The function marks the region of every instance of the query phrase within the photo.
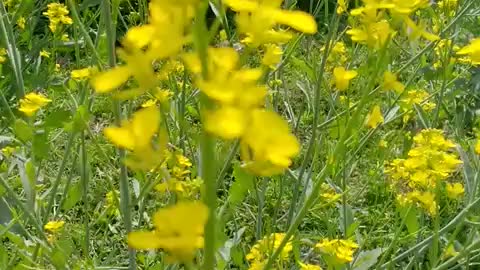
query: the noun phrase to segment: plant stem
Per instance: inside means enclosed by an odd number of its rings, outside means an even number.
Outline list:
[[[120,165],[120,207],[127,234],[132,231],[132,224],[130,208],[130,198],[129,185],[126,165],[123,162],[126,156],[125,150],[121,149],[118,149],[118,155],[121,162]],[[110,7],[110,0],[103,0],[102,9],[104,17],[105,26],[108,44],[107,49],[108,47],[109,64],[112,68],[116,65],[115,46],[115,39],[116,33],[114,27],[115,22],[112,22],[112,17]],[[121,103],[115,99],[113,102],[113,108],[116,124],[120,125],[122,118]],[[129,248],[129,270],[136,270],[136,254],[135,249]]]

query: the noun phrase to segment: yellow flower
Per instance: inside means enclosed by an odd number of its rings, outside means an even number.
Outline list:
[[[337,264],[344,264],[353,261],[353,255],[355,251],[359,247],[356,243],[351,240],[335,239],[331,240],[327,238],[317,243],[315,247],[322,253],[326,255],[329,259],[333,260]],[[329,261],[331,260],[326,260]]]
[[[349,1],[347,0],[338,0],[337,5],[336,13],[339,14],[339,15],[345,13],[347,9],[347,5],[346,1]]]
[[[133,169],[145,170],[149,170],[159,165],[164,157],[163,152],[160,148],[166,145],[166,135],[164,132],[160,132],[158,139],[158,145],[155,149],[152,144],[152,139],[157,133],[160,127],[160,113],[158,108],[154,106],[143,108],[133,114],[132,119],[128,121],[123,121],[121,126],[119,127],[114,126],[105,128],[104,133],[108,140],[117,146],[132,151],[125,161],[126,165]]]
[[[255,244],[250,250],[250,251],[246,256],[247,261],[252,265],[260,265],[267,260],[270,255],[280,246],[280,244],[284,239],[286,235],[285,233],[274,233],[264,237]],[[278,255],[278,260],[282,261],[286,261],[290,255],[293,248],[292,243],[290,238],[289,240],[282,250],[279,256]],[[249,269],[257,269],[252,267]]]
[[[6,61],[7,51],[5,48],[0,48],[0,64],[4,63]]]
[[[74,70],[71,71],[71,77],[73,80],[80,81],[84,80],[88,78],[92,75],[92,71],[93,71],[91,67],[88,67],[86,68]]]
[[[251,112],[250,124],[241,139],[241,154],[244,161],[244,168],[257,175],[264,176],[269,176],[281,173],[292,164],[292,160],[290,160],[300,152],[300,146],[294,135],[290,133],[287,122],[274,112],[257,109]]]
[[[19,28],[23,30],[24,28],[25,30],[25,26],[26,20],[24,17],[20,17],[20,19],[19,17],[16,23]]]
[[[262,59],[262,64],[271,68],[271,69],[275,69],[275,66],[279,63],[280,63],[283,52],[281,48],[278,46],[274,44],[268,44],[270,45],[266,45],[266,50],[264,55]]]
[[[48,223],[44,225],[44,229],[47,231],[49,231],[51,233],[55,233],[61,230],[63,227],[65,223],[64,221],[49,221]]]
[[[480,139],[477,139],[474,149],[476,154],[480,155]]]
[[[466,55],[473,65],[480,65],[480,38],[476,38],[471,41],[470,44],[460,49],[457,53],[459,55]]]
[[[430,33],[425,30],[425,23],[424,21],[420,21],[418,25],[412,20],[408,17],[407,16],[404,20],[408,28],[409,39],[414,41],[421,37],[422,37],[432,42],[440,39],[440,37],[434,34]]]
[[[59,25],[69,25],[73,23],[72,19],[68,16],[69,12],[67,8],[64,4],[56,3],[50,3],[47,7],[47,11],[42,13],[49,18],[49,27],[50,29],[54,34],[57,30]]]
[[[447,197],[451,199],[457,199],[464,194],[464,188],[462,184],[460,183],[456,183],[450,184],[452,183],[447,183],[446,186]]]
[[[453,257],[459,254],[459,252],[455,250],[455,248],[453,244],[449,244],[445,249],[442,254],[442,259],[446,259],[452,257]]]
[[[322,268],[320,266],[311,264],[304,264],[300,262],[299,261],[300,270],[322,270]]]
[[[175,261],[183,262],[187,262],[192,260],[196,250],[203,247],[203,240],[204,226],[208,217],[208,208],[203,204],[199,202],[180,202],[175,205],[157,211],[153,217],[153,221],[155,228],[153,231],[141,231],[131,232],[128,236],[128,243],[132,248],[139,249],[163,249],[171,255]]]
[[[50,52],[49,52],[45,50],[41,50],[40,52],[40,56],[46,58],[50,58],[50,54],[51,56]]]
[[[343,67],[337,67],[333,69],[334,82],[335,86],[339,91],[343,91],[347,89],[349,85],[351,79],[355,78],[358,74],[356,71],[351,70],[347,70]]]
[[[65,33],[60,37],[60,40],[65,42],[69,41],[69,35]]]
[[[370,24],[362,25],[359,27],[350,29],[346,33],[351,36],[352,41],[357,42],[361,44],[366,44],[370,47],[375,49],[379,49],[383,47],[388,39],[393,37],[395,35],[395,31],[392,30],[389,23],[385,20],[381,20],[383,21],[375,22]]]
[[[120,127],[107,127],[104,131],[105,136],[117,146],[131,150],[141,149],[149,146],[153,137],[156,133],[158,131],[160,118],[160,111],[155,107],[148,107],[138,111],[133,114],[132,120],[128,121],[124,121]]]
[[[380,124],[384,122],[384,119],[379,105],[375,105],[372,110],[367,116],[365,124],[368,125],[366,126],[373,129],[375,128]]]
[[[393,90],[397,93],[399,94],[403,92],[405,88],[405,87],[402,83],[397,80],[397,76],[389,71],[385,71],[383,75],[382,89],[386,91],[389,90]]]
[[[157,100],[155,99],[150,99],[146,101],[147,102],[142,103],[141,107],[143,108],[155,106],[157,105]]]
[[[317,32],[317,26],[313,17],[307,13],[299,11],[283,10],[280,8],[282,1],[274,1],[238,0],[228,0],[223,2],[237,13],[236,20],[239,32],[247,36],[241,41],[253,47],[257,47],[263,44],[274,43],[285,43],[293,36],[288,32],[283,32],[272,29],[277,25],[286,25],[301,32],[309,34],[313,34]]]
[[[326,204],[330,204],[336,202],[341,196],[341,194],[336,193],[335,189],[330,186],[330,185],[326,183],[322,183],[321,186],[320,193],[320,197],[326,201]]]
[[[23,112],[25,115],[29,116],[33,116],[38,110],[46,105],[52,101],[44,96],[44,95],[31,92],[26,95],[20,100],[20,104],[19,111]]]

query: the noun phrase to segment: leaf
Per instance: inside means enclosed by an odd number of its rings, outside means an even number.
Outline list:
[[[44,124],[45,128],[59,128],[63,127],[65,123],[69,121],[71,117],[71,112],[68,110],[59,109],[51,113],[45,118],[45,122]]]
[[[400,107],[398,105],[389,110],[387,115],[385,116],[384,121],[384,125],[394,120]]]
[[[88,125],[88,123],[90,119],[90,113],[88,112],[88,108],[84,105],[77,107],[77,110],[74,115],[71,122],[65,124],[65,130],[71,132],[80,132],[86,129]]]
[[[354,264],[353,267],[354,270],[367,270],[375,264],[383,251],[381,248],[378,248],[373,250],[363,251],[358,255],[357,259]]]
[[[36,159],[43,159],[47,157],[49,152],[48,133],[45,131],[41,132],[38,132],[34,135],[32,144],[33,148],[33,155],[34,155]]]
[[[25,142],[30,141],[33,137],[33,131],[32,127],[23,120],[21,119],[17,119],[14,124],[14,130],[15,134],[21,141]]]
[[[69,188],[66,198],[62,207],[63,210],[67,211],[71,209],[80,201],[83,194],[83,192],[81,182],[77,182]]]
[[[338,206],[339,214],[339,224],[340,230],[344,233],[345,233],[345,226],[348,233],[349,231],[353,230],[350,227],[354,224],[354,220],[353,213],[351,206],[347,204],[346,206],[345,204],[345,214],[344,211],[343,206],[341,205]],[[344,222],[346,222],[346,227],[345,225],[344,227]],[[345,216],[346,218],[343,217]],[[347,237],[349,236],[348,234]]]
[[[315,73],[312,67],[308,65],[305,61],[298,58],[292,55],[290,58],[290,61],[293,66],[300,71],[307,75],[308,79],[311,81],[315,81]]]
[[[412,234],[418,231],[420,227],[419,226],[418,217],[417,219],[418,213],[418,211],[416,207],[410,207],[410,211],[408,207],[398,207],[398,210],[401,217],[404,218],[404,222],[407,228],[407,231],[411,234]]]
[[[244,199],[246,195],[249,190],[253,189],[253,176],[249,174],[243,169],[242,169],[238,163],[234,167],[233,172],[234,182],[231,186],[229,192],[229,196],[228,201],[233,205],[240,203]]]

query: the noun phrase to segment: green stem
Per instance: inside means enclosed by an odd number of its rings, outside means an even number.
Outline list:
[[[209,210],[209,217],[205,226],[204,247],[205,250],[204,255],[203,269],[207,270],[211,270],[215,268],[215,253],[216,231],[216,218],[217,196],[216,192],[217,188],[215,173],[216,172],[215,159],[215,144],[214,139],[203,128],[200,143],[200,148],[201,152],[200,156],[201,176],[205,184],[206,191],[204,201]],[[203,1],[197,10],[196,19],[194,27],[194,45],[200,59],[202,68],[202,77],[208,80],[207,48],[208,50],[208,31],[205,19],[208,6],[208,1]],[[201,104],[203,109],[207,109],[211,106],[210,102],[206,96],[201,95]]]
[[[470,255],[471,251],[472,251],[480,247],[480,241],[476,241],[464,249],[455,256],[451,258],[447,261],[437,267],[436,267],[431,270],[442,270],[449,269],[449,266],[454,263],[467,256]]]
[[[21,57],[16,45],[11,23],[10,24],[9,18],[2,0],[0,2],[0,37],[4,40],[7,47],[8,54],[8,58],[12,66],[14,72],[16,85],[17,100],[20,100],[25,94],[24,82],[22,72]]]
[[[130,208],[130,198],[129,185],[126,165],[123,162],[126,156],[125,150],[121,149],[118,149],[118,155],[121,162],[120,165],[120,207],[127,234],[132,231],[132,224]],[[110,0],[104,0],[102,6],[108,45],[108,56],[109,64],[112,68],[116,65],[115,44],[115,39],[116,33],[114,27],[114,22],[112,22],[112,17],[110,7]],[[119,126],[122,119],[121,103],[115,99],[113,102],[115,121]],[[129,270],[136,270],[136,254],[135,249],[129,248]]]

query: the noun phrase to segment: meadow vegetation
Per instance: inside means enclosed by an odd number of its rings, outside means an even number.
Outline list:
[[[1,0],[0,13],[0,270],[15,269],[298,269],[302,270],[433,269],[480,269],[480,118],[480,0],[210,0]]]

